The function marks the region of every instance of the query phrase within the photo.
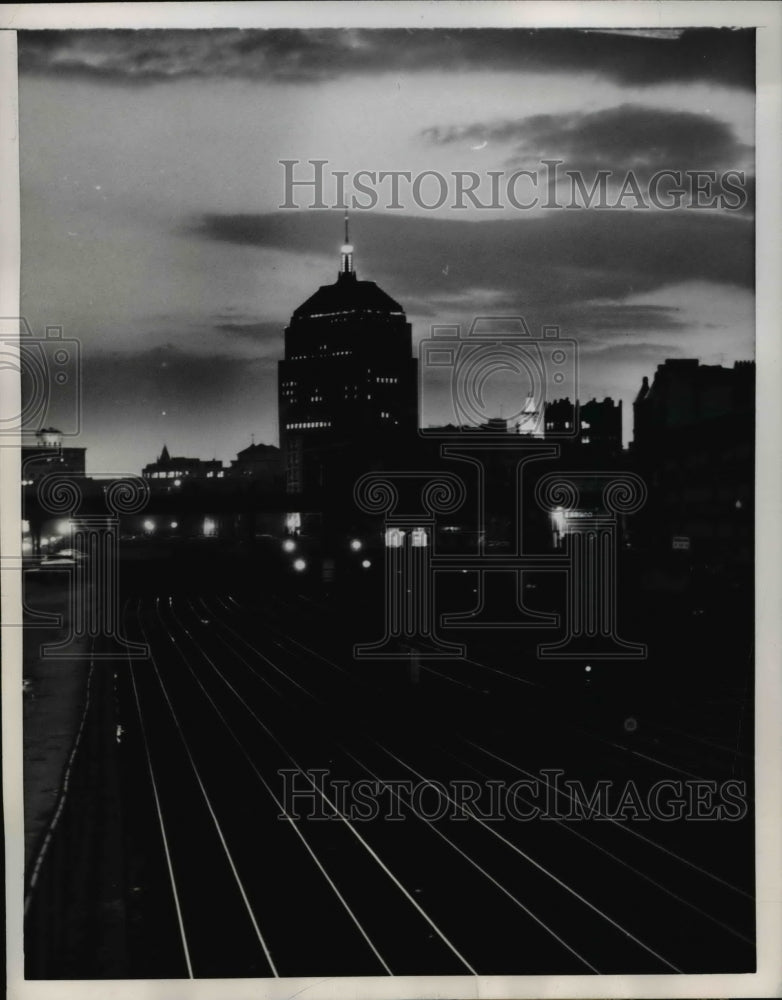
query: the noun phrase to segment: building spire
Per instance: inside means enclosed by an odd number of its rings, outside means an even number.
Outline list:
[[[344,243],[341,248],[341,257],[340,276],[347,275],[355,276],[353,264],[353,246],[350,242],[349,231],[349,217],[347,207],[345,210],[344,223],[345,227],[344,236]]]

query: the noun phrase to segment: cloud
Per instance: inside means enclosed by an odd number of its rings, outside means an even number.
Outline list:
[[[678,29],[650,34],[563,29],[273,29],[25,31],[19,33],[19,68],[26,72],[87,76],[127,83],[160,82],[185,78],[229,77],[294,82],[316,82],[360,74],[443,71],[448,72],[485,71],[586,74],[603,76],[617,83],[642,87],[662,83],[703,81],[751,90],[754,86],[754,31],[750,29]]]
[[[681,315],[680,307],[645,304],[613,303],[599,303],[587,302],[580,303],[572,318],[584,331],[599,331],[603,333],[637,331],[675,331],[683,329],[687,326]]]
[[[489,141],[514,145],[511,161],[514,165],[539,164],[542,159],[562,159],[565,167],[593,171],[604,169],[646,172],[663,169],[741,169],[752,162],[753,149],[738,141],[730,126],[711,115],[628,103],[598,111],[535,115],[519,119],[452,127],[430,127],[421,131],[424,138],[437,145],[470,144]]]
[[[443,303],[457,295],[466,309],[471,289],[475,294],[475,311],[481,312],[488,296],[494,309],[503,303],[516,310],[533,309],[548,313],[548,322],[558,322],[557,316],[574,316],[573,304],[580,304],[585,322],[651,326],[653,319],[668,327],[675,323],[674,314],[655,313],[652,307],[624,307],[623,314],[605,303],[620,302],[630,296],[693,280],[754,288],[754,227],[750,219],[689,210],[675,212],[550,210],[537,216],[475,222],[438,217],[413,217],[384,213],[361,213],[354,217],[353,229],[358,275],[371,277],[404,304],[408,296],[420,303]],[[201,238],[311,257],[314,252],[337,261],[340,213],[299,210],[253,215],[209,214],[194,222],[193,229]]]
[[[266,321],[259,322],[255,321],[229,321],[216,324],[215,329],[221,333],[227,334],[233,337],[244,338],[268,348],[270,352],[277,352],[281,349],[283,332],[286,322]]]
[[[227,396],[248,385],[254,385],[275,376],[277,351],[268,358],[244,358],[222,353],[205,354],[193,352],[168,344],[141,351],[121,352],[91,352],[85,355],[82,373],[85,397],[100,410],[124,408],[130,411],[144,410],[151,414],[166,412],[171,416],[194,417],[205,408],[220,405]]]
[[[580,347],[580,354],[589,358],[609,361],[613,364],[629,361],[634,363],[645,362],[661,364],[664,358],[671,358],[684,356],[685,352],[679,345],[638,342],[614,344],[588,344]]]

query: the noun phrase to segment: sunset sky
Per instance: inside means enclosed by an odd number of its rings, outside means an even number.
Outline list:
[[[564,30],[219,30],[209,31],[19,32],[22,198],[22,313],[36,332],[53,323],[82,342],[84,387],[83,435],[90,473],[137,471],[166,444],[172,454],[229,460],[251,440],[277,443],[276,361],[282,354],[282,332],[293,310],[319,286],[335,280],[342,235],[341,211],[280,210],[284,197],[282,159],[325,159],[331,170],[486,171],[530,167],[545,158],[561,158],[567,169],[634,171],[642,178],[659,169],[754,171],[754,67],[752,32],[699,30],[634,34]],[[731,364],[754,354],[754,231],[752,210],[602,211],[422,210],[408,200],[403,210],[353,211],[351,224],[359,277],[374,280],[406,308],[417,344],[433,323],[469,323],[474,315],[523,315],[531,328],[554,323],[580,344],[582,398],[611,395],[625,402],[625,439],[631,432],[631,400],[645,376],[667,357],[699,357],[703,362]],[[434,397],[423,419],[438,420],[444,414]]]

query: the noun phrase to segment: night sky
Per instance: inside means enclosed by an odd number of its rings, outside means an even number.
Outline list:
[[[172,454],[229,460],[251,440],[277,443],[276,361],[282,354],[282,332],[294,308],[336,274],[343,219],[340,211],[283,210],[283,159],[327,159],[332,170],[486,171],[538,166],[542,158],[561,158],[567,169],[634,171],[642,178],[659,169],[743,170],[753,176],[754,44],[752,32],[702,30],[640,33],[557,30],[221,30],[208,31],[20,32],[19,37],[22,200],[22,312],[36,332],[55,322],[83,343],[84,435],[89,473],[137,471],[167,444]],[[474,314],[524,315],[531,328],[554,323],[580,344],[582,398],[611,395],[625,402],[625,440],[631,432],[630,403],[642,379],[667,357],[699,357],[703,362],[728,364],[754,356],[754,232],[752,210],[536,211],[422,210],[408,201],[403,211],[353,211],[351,226],[359,277],[374,280],[406,308],[417,343],[434,323],[469,323]],[[435,396],[423,416],[428,423],[444,416]]]

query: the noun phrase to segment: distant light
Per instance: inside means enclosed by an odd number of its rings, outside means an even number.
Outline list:
[[[155,525],[154,521],[150,520],[145,520],[143,523],[143,527],[146,532],[153,532],[155,529]]]
[[[427,535],[425,529],[421,528],[416,528],[412,531],[411,538],[413,547],[427,547],[428,543]]]
[[[736,500],[735,504],[735,508],[740,510],[741,508],[742,510],[743,505],[741,500]]]
[[[358,539],[352,539],[350,542],[350,547],[352,551],[359,551],[363,548],[363,543]]]
[[[213,537],[216,533],[216,524],[214,520],[210,518],[205,518],[203,524],[203,532],[204,536],[209,537]]]
[[[396,528],[388,528],[385,533],[385,543],[386,547],[397,548],[403,546],[405,532],[403,530]]]
[[[361,564],[363,568],[367,569],[371,567],[371,561],[368,559],[364,559]]]
[[[59,535],[65,535],[69,533],[71,529],[71,520],[62,520],[56,525],[56,530]]]
[[[585,669],[585,672],[591,672],[592,668],[591,665],[586,665],[584,669]]]
[[[172,484],[176,487],[180,487],[181,485],[181,479],[178,478],[174,480],[174,484]]]
[[[305,570],[307,565],[306,560],[299,558],[293,562],[293,567],[296,571],[301,572]]]
[[[172,521],[170,525],[171,528],[174,529],[178,528],[178,522],[174,521]]]
[[[28,538],[22,541],[22,552],[28,552],[32,551],[32,540]]]
[[[283,550],[287,552],[293,552],[296,548],[296,542],[292,539],[286,539],[283,543]]]
[[[346,254],[350,254],[354,252],[354,247],[350,244],[343,244],[341,248],[341,253]]]

